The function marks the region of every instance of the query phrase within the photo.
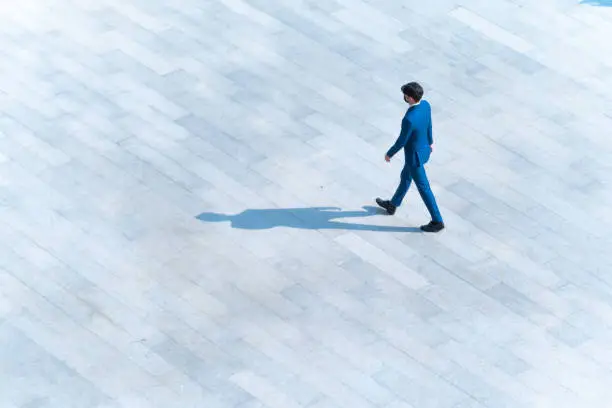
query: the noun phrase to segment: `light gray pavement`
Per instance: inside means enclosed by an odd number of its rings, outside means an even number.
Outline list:
[[[579,0],[434,0],[430,1],[364,0],[24,0],[0,3],[0,408],[119,408],[370,408],[606,408],[612,400],[612,10],[602,2],[579,4]],[[428,172],[449,228],[438,236],[415,233],[414,229],[429,219],[414,189],[394,218],[373,213],[373,198],[393,194],[402,164],[401,155],[389,165],[382,158],[397,134],[405,108],[398,87],[408,80],[421,80],[434,110],[435,151]]]

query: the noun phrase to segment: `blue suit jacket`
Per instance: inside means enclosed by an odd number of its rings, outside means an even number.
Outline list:
[[[433,143],[431,109],[430,105],[426,100],[422,100],[419,104],[408,109],[402,121],[400,134],[396,142],[387,152],[387,156],[392,157],[401,149],[404,148],[405,158],[405,165],[416,167],[423,165],[429,160]]]

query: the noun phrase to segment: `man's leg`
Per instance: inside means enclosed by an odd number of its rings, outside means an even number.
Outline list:
[[[424,166],[413,167],[410,169],[412,177],[414,180],[417,187],[418,191],[430,214],[432,219],[431,223],[422,227],[423,230],[429,232],[436,232],[444,228],[443,219],[441,215],[429,183]]]
[[[410,186],[412,179],[410,170],[408,166],[404,166],[400,177],[400,181],[395,193],[391,200],[383,200],[379,198],[376,199],[377,204],[386,210],[388,214],[393,215],[395,212],[397,207],[400,206]]]
[[[410,187],[412,181],[412,177],[410,169],[408,166],[404,166],[403,170],[402,170],[400,178],[400,182],[391,200],[390,199],[391,204],[396,207],[400,206],[406,194]]]

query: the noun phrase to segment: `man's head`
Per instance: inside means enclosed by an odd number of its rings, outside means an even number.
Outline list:
[[[418,103],[421,99],[424,93],[422,86],[416,82],[409,82],[401,87],[401,90],[404,96],[404,100],[411,105]]]

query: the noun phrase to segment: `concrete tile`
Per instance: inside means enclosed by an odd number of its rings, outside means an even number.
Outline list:
[[[513,0],[494,2],[448,0],[408,5],[386,0],[342,0],[288,4],[260,0],[186,1],[179,5],[152,1],[56,1],[53,6],[32,0],[24,7],[5,6],[0,16],[0,54],[9,63],[0,66],[0,288],[0,342],[13,351],[0,359],[7,372],[23,371],[0,381],[1,406],[194,407],[434,407],[603,406],[609,399],[609,343],[612,338],[609,214],[610,113],[610,47],[605,41],[611,21],[604,7],[582,4],[545,4]],[[387,167],[381,157],[395,137],[405,108],[398,87],[409,80],[420,80],[433,109],[435,149],[427,171],[448,225],[440,236],[412,232],[428,216],[414,188],[395,217],[383,217],[367,207],[375,196],[393,193],[403,162],[401,156]],[[320,217],[322,208],[337,207],[334,218]]]
[[[15,404],[19,406],[37,407],[54,406],[78,407],[83,405],[96,406],[111,402],[110,398],[98,389],[95,385],[85,379],[62,361],[58,359],[29,338],[22,332],[8,323],[0,325],[0,342],[3,356],[0,360],[2,364],[2,372],[7,374],[2,379],[2,397],[3,404]],[[27,388],[28,383],[33,386]]]

